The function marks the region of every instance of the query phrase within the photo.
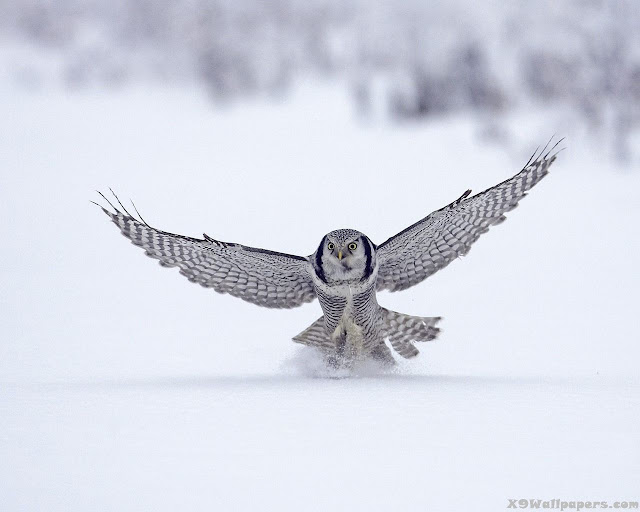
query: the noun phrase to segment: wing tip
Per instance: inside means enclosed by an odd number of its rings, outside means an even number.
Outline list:
[[[102,205],[94,201],[90,200],[91,203],[95,204],[99,207],[115,222],[118,217],[121,216],[141,223],[149,228],[154,229],[142,216],[133,201],[130,201],[138,217],[134,216],[129,212],[111,187],[107,187],[117,202],[121,209],[115,206],[104,193],[99,190],[94,191],[111,207],[113,211],[110,211]]]
[[[566,149],[566,146],[558,148],[559,145],[567,139],[564,136],[560,138],[550,147],[549,147],[556,136],[555,133],[545,145],[542,149],[538,146],[525,165],[523,169],[527,170],[530,166],[545,164],[545,170],[552,164],[560,153]]]
[[[95,205],[101,209],[104,213],[110,216],[111,216],[111,212],[110,212],[102,205],[93,200],[89,200],[90,203]]]

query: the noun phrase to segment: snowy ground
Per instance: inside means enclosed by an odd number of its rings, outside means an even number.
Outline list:
[[[503,510],[510,498],[639,500],[640,473],[640,387],[637,324],[640,247],[638,237],[640,173],[613,168],[584,142],[577,127],[558,126],[546,113],[524,113],[510,121],[517,133],[506,147],[480,140],[477,121],[457,119],[401,126],[362,123],[352,115],[349,100],[329,87],[302,87],[291,101],[280,105],[261,101],[216,109],[199,90],[140,87],[110,93],[19,92],[6,87],[0,107],[0,510],[398,510]],[[198,236],[204,231],[220,239],[304,255],[311,254],[325,232],[342,226],[360,229],[378,243],[470,188],[479,191],[516,173],[534,148],[555,132],[571,136],[552,172],[502,225],[483,237],[467,256],[412,290],[379,296],[381,304],[405,313],[444,316],[442,337],[396,373],[330,380],[311,373],[309,354],[289,340],[321,315],[317,302],[292,311],[265,310],[190,284],[174,270],[164,270],[128,243],[89,200],[109,186],[135,201],[148,221],[166,230]]]

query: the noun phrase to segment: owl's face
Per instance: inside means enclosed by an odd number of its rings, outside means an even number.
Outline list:
[[[342,229],[328,233],[324,238],[316,254],[316,263],[322,270],[327,278],[334,281],[352,280],[361,279],[371,273],[373,245],[366,236],[356,230]]]

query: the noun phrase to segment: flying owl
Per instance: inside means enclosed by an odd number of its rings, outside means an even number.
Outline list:
[[[421,282],[460,256],[465,255],[476,240],[491,227],[505,220],[505,213],[515,208],[528,191],[546,175],[557,154],[552,151],[557,145],[550,150],[536,151],[521,171],[513,177],[473,197],[470,190],[448,205],[434,212],[377,246],[362,232],[351,229],[339,229],[326,234],[313,254],[303,257],[216,240],[206,234],[200,239],[170,233],[151,227],[136,210],[137,218],[130,214],[118,199],[122,211],[101,194],[113,209],[109,210],[98,204],[125,236],[164,266],[179,268],[181,274],[192,282],[264,307],[275,308],[293,308],[318,299],[324,315],[292,340],[319,349],[330,367],[351,367],[356,360],[373,358],[383,364],[394,364],[395,360],[385,340],[402,357],[411,358],[420,353],[413,343],[434,340],[439,334],[438,322],[442,318],[411,316],[389,310],[378,304],[376,292],[404,290]]]

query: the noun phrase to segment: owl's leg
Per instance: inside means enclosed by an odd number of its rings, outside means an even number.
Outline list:
[[[346,333],[343,333],[334,338],[335,342],[335,350],[328,353],[325,358],[325,363],[329,369],[348,369],[353,366],[354,358],[348,346],[347,341]]]
[[[326,367],[333,370],[337,370],[342,368],[341,361],[340,357],[336,354],[335,353],[331,353],[326,355],[325,360]]]

